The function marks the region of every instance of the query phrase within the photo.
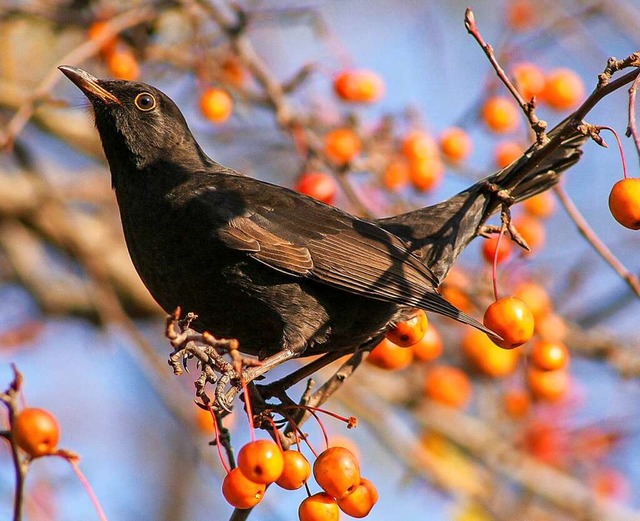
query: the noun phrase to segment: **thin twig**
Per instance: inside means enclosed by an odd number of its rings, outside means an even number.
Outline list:
[[[640,76],[637,76],[629,90],[628,119],[628,126],[626,130],[626,137],[632,137],[638,154],[640,158],[640,133],[638,130],[636,120],[636,94],[638,86],[640,83]]]
[[[561,203],[578,228],[580,232],[596,251],[614,270],[628,285],[635,294],[640,297],[640,280],[625,267],[600,239],[590,226],[562,187],[556,186],[554,190]]]
[[[21,390],[23,378],[16,366],[12,363],[12,368],[14,375],[13,381],[5,392],[0,394],[0,400],[7,406],[8,413],[9,431],[1,434],[9,441],[11,449],[15,477],[16,481],[15,486],[13,512],[13,521],[22,521],[22,511],[24,500],[24,488],[26,476],[30,465],[30,459],[21,457],[15,437],[12,433],[16,415],[19,405],[18,401],[21,394]]]

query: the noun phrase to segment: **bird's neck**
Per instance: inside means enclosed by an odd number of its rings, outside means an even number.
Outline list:
[[[125,144],[122,142],[104,147],[112,178],[112,186],[118,195],[125,194],[143,199],[148,196],[160,196],[167,193],[177,186],[183,183],[195,172],[205,170],[216,164],[200,148],[194,141],[192,147],[177,147],[159,155],[156,159],[141,162],[136,156],[128,151]]]

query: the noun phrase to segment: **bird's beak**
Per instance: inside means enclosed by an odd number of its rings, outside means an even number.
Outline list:
[[[82,69],[66,65],[62,65],[57,68],[64,74],[91,100],[96,98],[106,103],[115,103],[121,105],[120,100],[114,95],[101,86],[96,78]]]

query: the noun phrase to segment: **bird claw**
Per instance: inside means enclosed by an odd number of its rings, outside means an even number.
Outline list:
[[[229,413],[232,412],[232,408],[231,403],[236,394],[231,392],[235,390],[235,387],[239,387],[239,383],[231,389],[229,393],[226,392],[226,387],[232,380],[231,374],[229,372],[222,375],[218,381],[214,391],[214,403],[221,408]],[[240,381],[234,370],[233,374],[237,377],[233,379]],[[226,396],[231,393],[231,400]]]
[[[173,368],[175,374],[189,373],[188,360],[195,357],[197,367],[202,372],[195,382],[196,394],[208,403],[205,389],[208,383],[214,386],[212,404],[216,409],[231,412],[233,399],[241,392],[243,385],[262,378],[267,371],[298,355],[295,350],[282,350],[262,360],[244,356],[240,353],[237,339],[219,339],[207,332],[201,333],[189,328],[196,315],[190,313],[183,319],[179,319],[181,311],[177,310],[167,318],[166,335],[174,349],[169,358],[169,363]],[[224,353],[231,357],[231,362],[225,358]]]

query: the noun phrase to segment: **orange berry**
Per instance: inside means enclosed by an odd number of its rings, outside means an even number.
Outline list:
[[[541,69],[535,64],[527,62],[522,62],[513,66],[512,71],[512,75],[515,80],[518,89],[525,101],[529,102],[533,97],[537,97],[543,92],[545,85],[545,76]]]
[[[555,201],[550,191],[544,191],[522,202],[524,211],[530,216],[545,219],[552,216],[555,211]]]
[[[225,90],[215,87],[209,87],[202,92],[199,101],[199,106],[202,113],[207,119],[215,123],[220,124],[225,122],[229,119],[233,112],[233,99]]]
[[[497,345],[505,349],[512,349],[525,343],[532,337],[534,330],[534,316],[524,302],[516,297],[508,296],[497,300],[488,307],[484,315],[483,322],[485,326],[502,337],[502,341],[492,336],[491,340]]]
[[[106,57],[106,64],[111,74],[115,77],[119,79],[131,81],[139,79],[140,71],[138,63],[132,51],[127,48],[113,50]]]
[[[466,313],[470,312],[474,308],[468,294],[464,290],[456,286],[444,285],[439,288],[440,291],[444,298],[460,310]]]
[[[640,229],[640,178],[625,178],[614,184],[609,196],[609,207],[612,214],[617,221],[624,227],[634,230]]]
[[[221,63],[221,71],[223,80],[227,83],[233,86],[238,87],[242,86],[245,83],[247,74],[246,70],[236,56],[229,56]]]
[[[298,511],[299,521],[338,521],[340,516],[339,508],[336,499],[325,493],[321,492],[306,498],[300,505]]]
[[[590,485],[595,494],[600,497],[618,501],[627,501],[631,493],[631,486],[625,475],[611,468],[598,468],[590,481]]]
[[[430,158],[426,157],[424,158],[418,158],[414,159],[409,162],[409,178],[415,188],[421,191],[428,191],[434,189],[441,182],[444,170],[444,167],[440,159],[436,157]]]
[[[556,314],[550,312],[539,318],[536,317],[535,329],[537,334],[544,340],[562,342],[566,337],[568,333],[568,327],[564,319]]]
[[[88,38],[91,40],[96,40],[103,37],[105,35],[108,21],[100,20],[94,22],[89,26],[88,33]],[[106,39],[101,45],[100,50],[105,56],[115,51],[118,41],[117,36],[113,35]]]
[[[289,490],[296,490],[302,487],[307,481],[311,474],[311,467],[309,462],[305,456],[300,452],[295,450],[288,450],[283,452],[284,466],[282,473],[275,483],[282,488]]]
[[[536,321],[540,320],[551,312],[553,308],[551,300],[546,290],[539,284],[532,282],[523,282],[516,287],[513,295],[523,301],[532,313]]]
[[[387,190],[398,191],[407,186],[410,180],[408,163],[402,159],[393,159],[387,165],[382,175],[382,183]]]
[[[12,428],[12,434],[17,445],[24,451],[32,457],[36,457],[51,454],[56,450],[59,439],[60,433],[59,425],[54,415],[45,409],[37,408],[25,408],[16,415]]]
[[[370,480],[362,478],[358,487],[350,494],[343,498],[337,500],[338,505],[341,510],[348,515],[355,518],[361,518],[366,517],[377,502],[379,497],[376,488]]]
[[[379,74],[370,70],[358,69],[356,70],[347,70],[340,73],[334,78],[334,90],[339,97],[346,101],[352,102],[371,103],[379,100],[384,95],[385,86],[383,81]]]
[[[503,403],[506,414],[515,419],[517,419],[525,417],[531,408],[531,401],[529,395],[525,390],[519,389],[511,389],[506,391],[503,398]],[[513,351],[504,351],[508,353]]]
[[[498,247],[497,258],[497,263],[499,264],[506,261],[511,255],[513,248],[510,238],[503,234],[498,243],[499,234],[493,234],[482,242],[482,254],[485,261],[490,264],[493,265],[496,249]]]
[[[473,147],[473,143],[467,132],[458,127],[452,127],[443,131],[440,137],[440,150],[445,158],[453,163],[458,163],[466,160],[471,153]]]
[[[507,3],[507,12],[506,16],[508,25],[516,31],[525,31],[530,29],[536,25],[538,18],[538,7],[530,0],[513,0]]]
[[[404,139],[402,145],[402,152],[406,158],[410,160],[423,159],[430,159],[439,157],[437,143],[436,142],[431,135],[424,131],[420,130],[415,130],[408,133]]]
[[[345,165],[354,159],[361,152],[361,141],[358,135],[352,130],[348,128],[339,128],[333,130],[326,134],[324,142],[324,150],[328,157],[335,163],[339,165]]]
[[[512,100],[505,97],[495,96],[486,100],[482,108],[481,114],[485,123],[490,130],[496,133],[505,133],[513,131],[519,126],[519,110],[516,104]]]
[[[465,312],[469,312],[473,309],[473,305],[465,289],[469,287],[471,282],[466,274],[459,268],[454,267],[450,271],[441,285],[439,289],[443,296],[451,303],[459,309]]]
[[[351,451],[343,447],[329,447],[320,454],[314,463],[313,468],[313,472],[315,479],[318,484],[325,492],[331,496],[339,499],[353,492],[359,485],[361,479],[359,465],[357,460]]]
[[[513,221],[514,226],[530,247],[530,252],[523,251],[526,253],[536,253],[542,249],[546,240],[546,233],[544,225],[539,218],[524,214],[516,217]]]
[[[388,370],[397,370],[402,369],[410,365],[413,359],[413,353],[411,349],[404,348],[397,345],[385,338],[372,350],[366,360],[377,367]]]
[[[537,369],[546,370],[546,371],[562,369],[568,365],[570,356],[568,349],[563,343],[541,340],[533,345],[530,355],[531,362]]]
[[[437,330],[433,325],[429,325],[422,339],[415,344],[411,346],[411,349],[415,360],[425,362],[429,362],[438,358],[443,353],[443,341]]]
[[[341,447],[345,448],[351,452],[358,461],[360,458],[360,450],[358,446],[354,440],[346,435],[334,434],[329,436],[329,440],[328,447]]]
[[[247,478],[255,483],[264,484],[268,484],[277,480],[283,472],[284,466],[284,458],[281,450],[274,441],[264,439],[250,442],[243,446],[238,455],[238,467]]]
[[[546,80],[544,90],[541,97],[550,107],[556,110],[567,110],[575,108],[585,97],[586,93],[584,83],[580,76],[572,70],[568,69],[556,69],[548,74]]]
[[[211,415],[209,411],[198,407],[196,409],[196,421],[198,428],[202,431],[206,433],[214,433],[213,420]]]
[[[504,168],[506,167],[521,157],[524,152],[524,147],[516,141],[504,141],[499,143],[495,146],[494,153],[495,163],[498,168]]]
[[[422,309],[416,310],[414,316],[408,320],[397,324],[391,329],[387,331],[386,338],[395,344],[401,347],[409,347],[420,341],[424,336],[428,328],[428,320],[426,314]]]
[[[327,204],[333,204],[338,189],[338,185],[334,177],[328,173],[320,172],[306,172],[300,176],[295,186],[296,191],[312,197]]]
[[[472,391],[471,383],[469,377],[460,369],[456,367],[443,365],[433,367],[429,369],[426,375],[425,385],[424,389],[426,396],[436,401],[454,408],[463,408],[469,401],[471,397]]]
[[[478,330],[474,329],[466,332],[462,340],[462,347],[463,351],[471,363],[482,373],[493,378],[498,378],[507,376],[513,373],[517,366],[519,358],[519,354],[518,350],[507,350],[497,346],[486,334]]]
[[[557,401],[565,395],[569,386],[569,380],[568,373],[562,369],[551,371],[546,371],[538,369],[534,367],[530,367],[527,371],[527,384],[530,391],[534,398],[546,401]]]
[[[253,482],[246,477],[241,471],[239,467],[236,467],[227,474],[223,480],[222,489],[223,495],[228,503],[236,508],[243,509],[251,508],[259,503],[264,496],[266,485]]]
[[[522,444],[524,449],[534,457],[551,465],[558,466],[563,466],[566,464],[567,456],[570,451],[569,441],[567,437],[566,431],[554,424],[548,423],[539,420],[527,425],[522,437]]]

